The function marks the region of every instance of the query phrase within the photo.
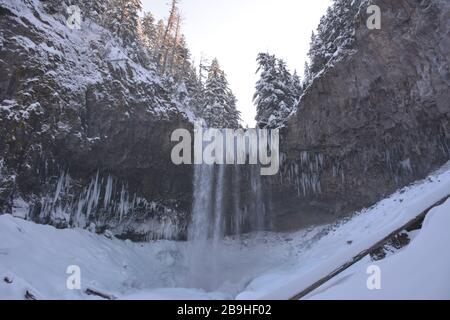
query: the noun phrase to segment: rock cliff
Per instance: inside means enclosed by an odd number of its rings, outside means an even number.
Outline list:
[[[352,47],[344,54],[336,54],[306,90],[300,102],[297,113],[289,119],[287,126],[284,130],[282,146],[285,158],[282,175],[269,182],[273,205],[278,213],[277,224],[280,229],[299,227],[313,223],[333,220],[338,216],[369,206],[399,188],[421,178],[449,160],[450,112],[450,1],[389,0],[370,1],[381,8],[382,25],[380,30],[369,30],[366,25],[368,2],[362,2],[360,9],[353,22],[354,32]]]

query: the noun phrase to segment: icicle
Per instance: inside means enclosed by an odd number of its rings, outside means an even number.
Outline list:
[[[106,187],[105,190],[104,202],[104,206],[105,210],[109,206],[111,199],[111,197],[113,189],[113,180],[111,176],[109,174],[107,181]]]
[[[97,206],[99,201],[100,193],[100,189],[98,179],[99,181],[99,172],[97,171],[96,177],[95,179],[92,197],[92,205],[95,209]]]
[[[119,213],[119,221],[122,221],[122,219],[124,215],[126,212],[127,206],[126,201],[127,203],[125,187],[122,183],[121,195],[120,193],[119,209],[118,207]]]
[[[404,171],[408,174],[412,174],[413,172],[413,171],[410,159],[409,158],[400,162],[400,165],[403,170]]]
[[[59,197],[61,190],[65,184],[65,175],[66,174],[62,173],[59,178],[58,181],[53,202],[56,203]]]

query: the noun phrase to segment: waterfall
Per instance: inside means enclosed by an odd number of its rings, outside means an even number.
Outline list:
[[[213,242],[216,243],[222,239],[224,235],[224,219],[223,215],[224,211],[224,193],[225,185],[224,187],[225,182],[224,178],[225,174],[225,165],[219,165],[216,171],[217,171],[216,179],[215,184],[215,200],[214,219],[213,235],[212,233]]]
[[[207,241],[210,233],[212,204],[212,187],[214,175],[214,166],[213,166],[203,164],[195,166],[194,173],[194,196],[192,220],[188,232],[188,239],[193,242]]]
[[[233,198],[233,210],[234,214],[231,221],[231,227],[233,230],[233,234],[240,235],[242,231],[243,219],[242,211],[241,207],[241,194],[240,189],[242,180],[241,177],[241,170],[240,166],[233,166],[232,184]]]
[[[223,254],[224,239],[226,235],[233,235],[238,239],[243,232],[264,230],[266,222],[266,213],[263,196],[262,185],[259,166],[255,165],[248,166],[230,165],[213,165],[201,164],[194,167],[194,187],[192,217],[188,229],[188,238],[187,265],[189,276],[187,286],[201,288],[207,290],[215,290],[221,282],[221,269],[228,258]],[[247,192],[244,197],[243,189]]]
[[[196,165],[194,171],[194,198],[191,223],[188,229],[189,250],[188,253],[188,271],[190,276],[188,278],[188,286],[199,287],[206,289],[213,289],[217,282],[218,276],[216,273],[219,267],[217,266],[220,242],[224,235],[223,222],[223,203],[224,177],[225,165],[220,166],[203,164],[201,165]]]
[[[264,229],[265,223],[265,207],[263,197],[261,177],[259,173],[260,171],[257,166],[252,166],[250,169],[250,181],[252,194],[253,198],[251,203],[252,207],[251,214],[251,218],[252,230],[260,231]]]

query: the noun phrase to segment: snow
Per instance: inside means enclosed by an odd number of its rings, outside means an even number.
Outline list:
[[[426,179],[398,192],[374,206],[334,225],[318,226],[292,233],[262,233],[243,235],[240,239],[228,238],[214,248],[215,269],[202,273],[202,283],[191,283],[192,275],[189,265],[190,249],[189,243],[170,241],[154,241],[147,243],[133,243],[112,238],[110,234],[97,235],[83,229],[71,229],[59,230],[49,226],[39,225],[8,215],[0,215],[0,299],[23,299],[26,291],[41,299],[102,299],[85,293],[87,288],[107,293],[121,299],[288,299],[338,267],[358,253],[372,245],[448,194],[450,187],[450,163]],[[423,229],[411,235],[412,240],[409,246],[391,254],[382,261],[372,262],[368,256],[304,298],[317,299],[334,299],[359,298],[364,299],[429,298],[450,299],[450,253],[447,249],[450,242],[450,235],[447,230],[450,223],[450,200],[433,210],[427,216]],[[382,270],[382,290],[369,291],[366,286],[368,265],[377,264]],[[66,289],[67,267],[75,264],[81,268],[81,290]],[[11,279],[13,283],[6,283],[5,278]]]
[[[132,294],[122,298],[124,300],[223,300],[227,298],[227,296],[223,294],[219,293],[206,293],[205,291],[196,289],[174,288],[163,288],[150,291],[145,291],[134,294]]]
[[[10,215],[2,215],[0,219],[0,279],[9,276],[13,281],[12,285],[0,280],[0,298],[23,298],[25,288],[37,294],[46,299],[91,299],[96,297],[84,295],[84,289],[91,288],[119,296],[154,287],[156,283],[162,286],[170,287],[174,280],[174,272],[172,262],[168,257],[181,245],[173,242],[155,242],[150,245],[137,244],[116,239],[111,239],[79,229],[69,230],[58,230],[49,226],[39,225],[15,218]],[[78,265],[81,269],[81,278],[82,290],[68,290],[65,283],[69,275],[66,274],[67,266]]]
[[[402,251],[376,263],[381,272],[381,290],[368,290],[366,285],[367,277],[367,268],[375,263],[362,261],[350,270],[340,275],[311,294],[308,299],[407,299],[411,300],[424,299],[450,299],[450,256],[448,248],[450,241],[450,234],[448,230],[450,223],[450,199],[445,204],[434,209],[427,215],[422,229],[409,245]]]
[[[283,271],[277,275],[270,275],[273,277],[270,291],[266,286],[260,286],[257,279],[249,285],[247,290],[239,295],[238,299],[289,299],[322,278],[326,276],[364,250],[372,246],[395,230],[407,223],[429,207],[443,198],[450,193],[450,163],[447,163],[442,169],[416,185],[406,188],[383,200],[373,207],[357,214],[351,219],[336,227],[324,237],[317,241],[299,257],[301,261],[292,269],[279,268]]]
[[[29,206],[28,204],[23,198],[19,197],[15,199],[14,199],[12,207],[12,215],[15,217],[24,219],[26,218],[29,211]]]
[[[3,0],[1,5],[13,13],[15,21],[38,35],[31,39],[27,36],[19,35],[10,36],[7,40],[15,45],[17,53],[27,52],[41,67],[46,76],[43,80],[52,80],[60,86],[60,92],[65,90],[75,93],[84,93],[89,86],[101,84],[114,78],[110,66],[116,71],[121,71],[121,81],[124,86],[124,94],[129,95],[125,88],[154,86],[156,88],[163,86],[161,76],[157,75],[151,67],[145,68],[131,59],[128,51],[112,33],[88,18],[82,23],[81,30],[73,30],[68,28],[66,24],[66,17],[60,14],[50,15],[43,9],[43,4],[38,0],[23,1]],[[39,112],[40,106],[31,104],[24,113],[25,106],[0,100],[0,112],[8,112],[8,119],[14,119],[18,121],[29,118],[31,112]],[[165,116],[176,109],[192,121],[196,120],[194,114],[184,106],[179,105],[175,106],[168,101],[156,101],[154,106],[149,106],[147,111],[156,115]],[[0,44],[4,39],[3,34],[0,39]],[[77,105],[80,101],[75,101],[73,105]],[[26,94],[25,89],[21,94]]]
[[[7,275],[11,275],[15,289],[4,288],[0,293],[0,299],[18,298],[17,291],[22,299],[24,290],[28,290],[45,299],[91,299],[96,297],[85,295],[84,290],[90,288],[110,294],[123,299],[161,299],[165,298],[194,299],[231,299],[241,291],[254,276],[276,266],[281,261],[289,261],[290,255],[303,240],[302,236],[296,241],[287,242],[284,235],[265,235],[265,241],[251,237],[243,239],[237,243],[230,238],[216,254],[218,265],[223,267],[218,274],[222,281],[215,290],[207,291],[201,288],[187,288],[189,272],[187,255],[189,248],[187,243],[171,241],[155,241],[148,243],[134,243],[94,234],[86,230],[78,229],[69,229],[59,230],[49,226],[39,225],[7,215],[1,215],[0,220],[0,279]],[[81,290],[70,290],[66,289],[67,267],[75,264],[81,268]],[[306,238],[316,235],[317,230],[301,233]],[[272,255],[263,255],[268,250],[274,251]],[[2,287],[7,285],[0,281]],[[11,290],[15,292],[13,296]]]

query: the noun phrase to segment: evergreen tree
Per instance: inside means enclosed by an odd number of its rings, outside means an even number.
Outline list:
[[[226,110],[227,128],[235,129],[240,127],[241,115],[240,111],[237,110],[237,99],[230,89],[229,94],[229,102],[226,106],[225,108]]]
[[[256,92],[254,95],[253,99],[257,109],[257,113],[256,120],[259,127],[265,127],[268,125],[268,121],[275,109],[275,106],[279,103],[276,91],[277,72],[276,69],[276,60],[275,56],[264,53],[260,53],[257,58],[258,66],[257,73],[260,72],[260,78],[256,85]]]
[[[165,30],[165,26],[164,21],[161,19],[157,22],[156,27],[155,46],[153,54],[153,58],[156,62],[159,67],[162,63],[161,58],[161,54],[160,52],[163,45],[163,39]]]
[[[92,0],[90,1],[81,1],[79,5],[81,10],[83,21],[87,18],[91,19],[92,21],[101,22],[103,16],[106,10],[107,6],[104,0]]]
[[[204,99],[203,98],[204,88],[203,84],[198,77],[196,69],[189,63],[183,75],[183,81],[185,85],[188,94],[189,100],[188,102],[190,110],[192,110],[196,116],[201,117],[202,115],[202,108]]]
[[[221,69],[217,59],[214,59],[209,69],[208,77],[205,85],[205,89],[203,93],[204,100],[203,104],[202,115],[209,127],[218,128],[238,128],[239,126],[240,113],[236,108],[236,99],[229,87],[225,74]]]
[[[312,81],[310,69],[308,62],[305,62],[304,69],[304,75],[303,84],[303,88],[306,88]]]
[[[126,46],[136,47],[138,42],[138,31],[140,22],[139,13],[142,8],[140,0],[109,0],[107,3],[106,9],[104,17],[104,22],[107,27],[121,39]]]
[[[295,97],[300,97],[303,92],[303,90],[300,77],[298,75],[297,71],[295,70],[293,75],[292,76],[292,84],[293,92]]]
[[[106,27],[121,39],[128,57],[147,68],[154,68],[160,73],[163,86],[170,95],[172,103],[183,110],[190,109],[196,116],[204,118],[210,127],[223,128],[239,128],[240,114],[236,107],[237,100],[230,89],[225,75],[216,59],[208,66],[202,61],[199,74],[191,62],[190,52],[181,29],[181,17],[178,7],[179,0],[173,0],[167,21],[159,20],[157,24],[153,15],[149,12],[145,13],[143,17],[139,18],[138,14],[141,9],[140,0],[108,0],[104,14],[104,22]],[[207,73],[207,80],[202,80],[205,69]]]
[[[173,48],[173,39],[174,37],[176,42],[177,33],[179,32],[180,22],[180,16],[179,12],[178,5],[179,0],[172,0],[171,9],[169,15],[160,44],[158,55],[158,61],[163,74],[166,72],[168,65],[169,53],[172,52],[171,48]]]
[[[295,70],[293,75],[292,76],[291,84],[293,96],[295,101],[294,103],[294,107],[296,107],[299,101],[301,96],[303,93],[303,89],[301,80],[297,73],[297,71]]]
[[[288,70],[284,61],[275,57],[267,53],[259,53],[257,60],[259,66],[257,72],[261,74],[256,86],[256,91],[254,95],[254,102],[257,108],[257,114],[256,118],[259,128],[274,128],[282,126],[284,122],[294,109],[299,98],[302,92],[300,80],[296,74],[293,77]]]
[[[317,30],[317,34],[312,34],[309,53],[308,54],[310,61],[308,71],[309,75],[305,73],[305,85],[308,86],[315,77],[334,59],[351,50],[354,42],[355,22],[355,17],[358,12],[362,2],[361,0],[334,0],[333,5],[327,11],[327,13],[321,20]]]
[[[143,41],[144,45],[148,48],[150,52],[154,54],[158,46],[157,39],[158,34],[157,33],[157,27],[155,24],[155,20],[153,14],[149,12],[146,12],[143,17],[141,23],[142,27]]]

